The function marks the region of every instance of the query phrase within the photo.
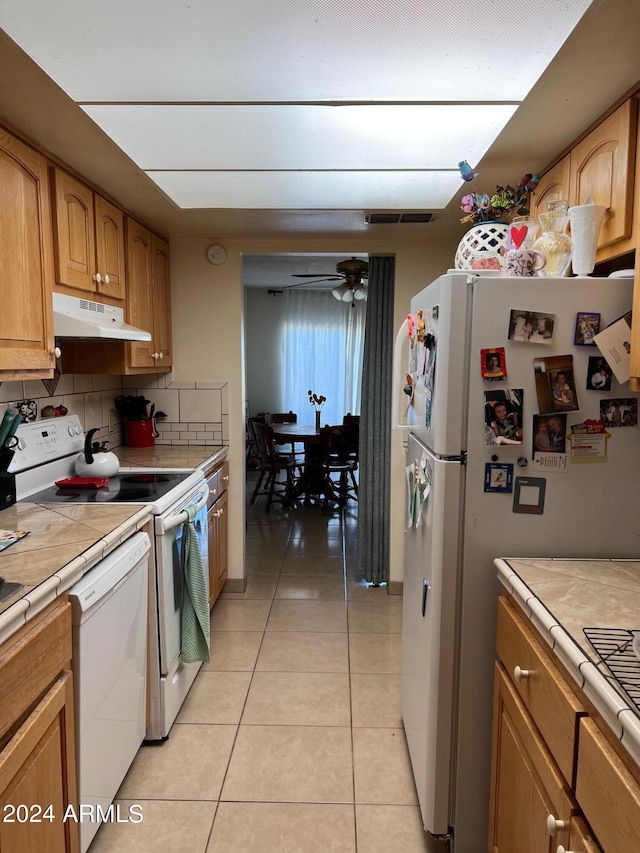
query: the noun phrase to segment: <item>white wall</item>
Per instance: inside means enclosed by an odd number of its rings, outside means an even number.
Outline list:
[[[244,403],[246,396],[244,372],[244,311],[241,266],[243,253],[345,253],[391,254],[396,256],[395,328],[399,328],[407,313],[411,296],[453,265],[455,250],[461,235],[459,228],[453,227],[449,233],[439,231],[429,232],[427,226],[410,238],[399,238],[395,228],[390,237],[337,237],[312,240],[294,236],[284,239],[221,239],[215,235],[208,239],[171,239],[171,258],[175,363],[174,378],[179,381],[227,381],[229,386],[229,458],[231,469],[230,494],[229,579],[244,578],[244,539],[245,523],[244,500]],[[392,436],[391,533],[390,581],[402,581],[404,506],[404,465],[403,434],[395,431]],[[205,249],[213,242],[223,244],[227,252],[227,261],[218,267],[208,264]]]
[[[282,374],[280,339],[274,334],[274,330],[279,328],[283,313],[284,299],[282,294],[269,295],[266,288],[245,288],[245,336],[246,398],[250,406],[251,415],[263,411],[283,412],[282,388],[281,381]]]

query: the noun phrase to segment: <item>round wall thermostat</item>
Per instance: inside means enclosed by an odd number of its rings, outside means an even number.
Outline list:
[[[227,256],[226,251],[222,246],[218,245],[211,245],[207,250],[207,257],[210,263],[217,265],[221,264],[225,261]]]

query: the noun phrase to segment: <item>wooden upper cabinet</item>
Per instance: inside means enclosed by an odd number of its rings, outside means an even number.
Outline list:
[[[143,225],[128,217],[126,233],[126,251],[129,288],[127,304],[127,318],[129,323],[152,334],[152,341],[137,341],[129,343],[129,363],[131,367],[142,368],[155,366],[155,361],[152,356],[154,352],[153,327],[154,308],[153,299],[152,256],[152,235]]]
[[[570,199],[572,205],[587,203],[589,197],[594,204],[604,205],[607,209],[599,237],[599,249],[631,236],[633,211],[635,150],[637,129],[637,99],[630,98],[572,149],[570,154],[571,166],[571,178]]]
[[[152,235],[152,266],[154,322],[153,326],[154,344],[153,352],[156,356],[155,360],[159,368],[171,367],[172,362],[172,332],[170,267],[169,246],[167,242],[156,235]]]
[[[97,268],[102,278],[97,290],[104,295],[117,299],[122,299],[126,298],[125,281],[125,255],[124,216],[123,212],[98,194],[94,194],[96,249]]]
[[[58,284],[82,291],[94,297],[108,296],[114,299],[125,299],[125,289],[124,214],[84,184],[60,169],[53,168],[53,179],[55,215],[54,223],[56,278]]]
[[[535,191],[531,197],[531,216],[536,219],[540,213],[545,213],[547,209],[547,202],[556,201],[564,199],[569,200],[570,186],[570,159],[568,154],[543,175]]]
[[[2,309],[0,313],[0,380],[27,378],[50,378],[55,364],[52,319],[53,255],[47,162],[45,158],[0,127],[0,279],[3,289]]]
[[[170,372],[172,365],[172,325],[171,320],[169,246],[167,242],[130,217],[125,217],[125,247],[127,282],[126,317],[128,323],[151,334],[151,341],[103,341],[98,348],[85,341],[66,341],[64,346],[63,361],[65,372],[73,373],[84,372],[128,375],[155,372]]]

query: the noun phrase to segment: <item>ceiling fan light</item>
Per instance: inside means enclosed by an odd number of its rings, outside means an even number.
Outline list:
[[[355,289],[354,296],[355,300],[367,300],[367,288],[361,285]]]
[[[341,297],[342,301],[347,302],[351,302],[354,297],[354,290],[346,285]]]
[[[333,295],[336,300],[342,301],[342,291],[341,289],[342,285],[331,290],[332,297]]]

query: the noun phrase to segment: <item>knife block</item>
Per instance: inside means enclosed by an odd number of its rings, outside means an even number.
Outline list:
[[[14,474],[4,471],[0,471],[0,511],[14,505],[16,502],[16,479]]]

